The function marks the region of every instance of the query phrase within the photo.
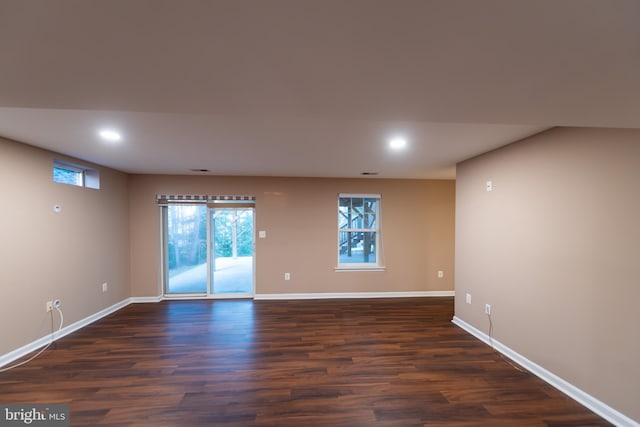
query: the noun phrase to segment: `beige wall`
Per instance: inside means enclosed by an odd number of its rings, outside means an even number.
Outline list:
[[[359,179],[252,178],[246,177],[168,176],[133,175],[130,180],[131,232],[131,273],[132,295],[144,297],[160,295],[159,262],[160,233],[159,212],[154,200],[157,193],[214,194],[252,195],[256,197],[256,229],[267,231],[267,239],[256,239],[256,294],[432,291],[453,290],[454,222],[455,182],[450,181]],[[378,193],[382,195],[382,225],[385,272],[335,272],[337,253],[337,194],[342,193]],[[283,272],[291,272],[291,281],[284,281]],[[438,279],[436,270],[444,270],[445,278]]]
[[[51,318],[45,309],[47,300],[61,299],[66,325],[73,323],[129,297],[128,208],[128,177],[124,174],[82,162],[77,162],[100,170],[101,189],[95,190],[52,182],[53,159],[70,160],[56,154],[0,138],[0,194],[2,198],[2,208],[0,212],[0,234],[2,241],[0,248],[0,286],[2,290],[0,301],[0,355],[5,354],[44,336],[51,332]],[[62,205],[62,212],[57,214],[52,210],[55,204]],[[103,294],[101,286],[104,281],[110,286],[108,292]],[[56,316],[55,325],[59,324]]]
[[[640,130],[555,129],[459,164],[457,170],[456,203],[456,316],[486,333],[490,324],[483,312],[485,302],[491,304],[495,339],[635,420],[640,422],[640,327],[640,312],[636,305],[640,298]],[[493,192],[485,192],[486,180],[493,180]],[[465,293],[472,293],[472,305],[465,304]]]

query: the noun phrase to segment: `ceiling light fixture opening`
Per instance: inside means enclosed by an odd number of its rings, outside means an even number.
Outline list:
[[[211,170],[205,169],[199,169],[195,168],[197,169],[190,169],[191,172],[206,173],[210,171]]]
[[[379,172],[370,172],[364,171],[366,172],[361,172],[361,175],[366,176],[374,176],[379,174]]]
[[[99,133],[100,137],[107,141],[114,142],[120,141],[122,138],[121,134],[113,130],[101,130]]]
[[[400,150],[404,149],[407,145],[407,141],[405,138],[401,137],[393,137],[389,142],[389,147],[394,150]]]

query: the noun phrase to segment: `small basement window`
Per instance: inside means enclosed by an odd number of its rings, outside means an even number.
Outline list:
[[[100,189],[99,176],[99,172],[95,169],[90,168],[75,164],[54,160],[53,167],[53,181],[59,183],[96,189]]]

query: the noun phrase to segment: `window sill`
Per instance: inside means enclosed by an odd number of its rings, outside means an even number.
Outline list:
[[[337,272],[382,272],[386,271],[386,267],[382,266],[370,266],[372,267],[364,266],[357,266],[351,267],[341,266],[339,267],[335,267],[334,271]]]

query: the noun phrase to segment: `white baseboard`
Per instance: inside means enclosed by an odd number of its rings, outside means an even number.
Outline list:
[[[405,298],[428,297],[451,297],[455,296],[455,291],[410,291],[408,292],[365,292],[343,293],[292,293],[270,294],[256,294],[252,296],[248,294],[223,296],[225,295],[219,295],[212,297],[207,296],[201,297],[195,297],[192,295],[173,295],[169,297],[160,296],[148,297],[130,297],[130,303],[156,303],[166,299],[171,300],[177,300],[184,299],[188,300],[199,299],[223,299],[252,298],[256,300],[284,300],[307,299],[337,299],[360,298]]]
[[[492,342],[495,349],[525,368],[532,373],[594,412],[615,425],[619,427],[640,427],[640,424],[573,385],[537,364],[509,348],[495,339],[490,340],[488,335],[457,317],[455,315],[452,322],[472,335],[489,345]]]
[[[83,327],[100,319],[130,304],[132,299],[128,298],[87,317],[62,328],[61,330],[45,336],[26,345],[1,356],[0,357],[0,368],[48,344],[82,328]]]
[[[160,296],[146,297],[133,297],[129,298],[130,303],[155,303],[159,302],[163,300],[163,296],[159,295]]]
[[[293,293],[271,294],[256,294],[254,297],[255,300],[287,300],[310,299],[336,299],[359,298],[404,298],[408,297],[412,298],[419,297],[450,297],[455,295],[455,291],[412,291],[410,292],[367,292],[345,293]]]

